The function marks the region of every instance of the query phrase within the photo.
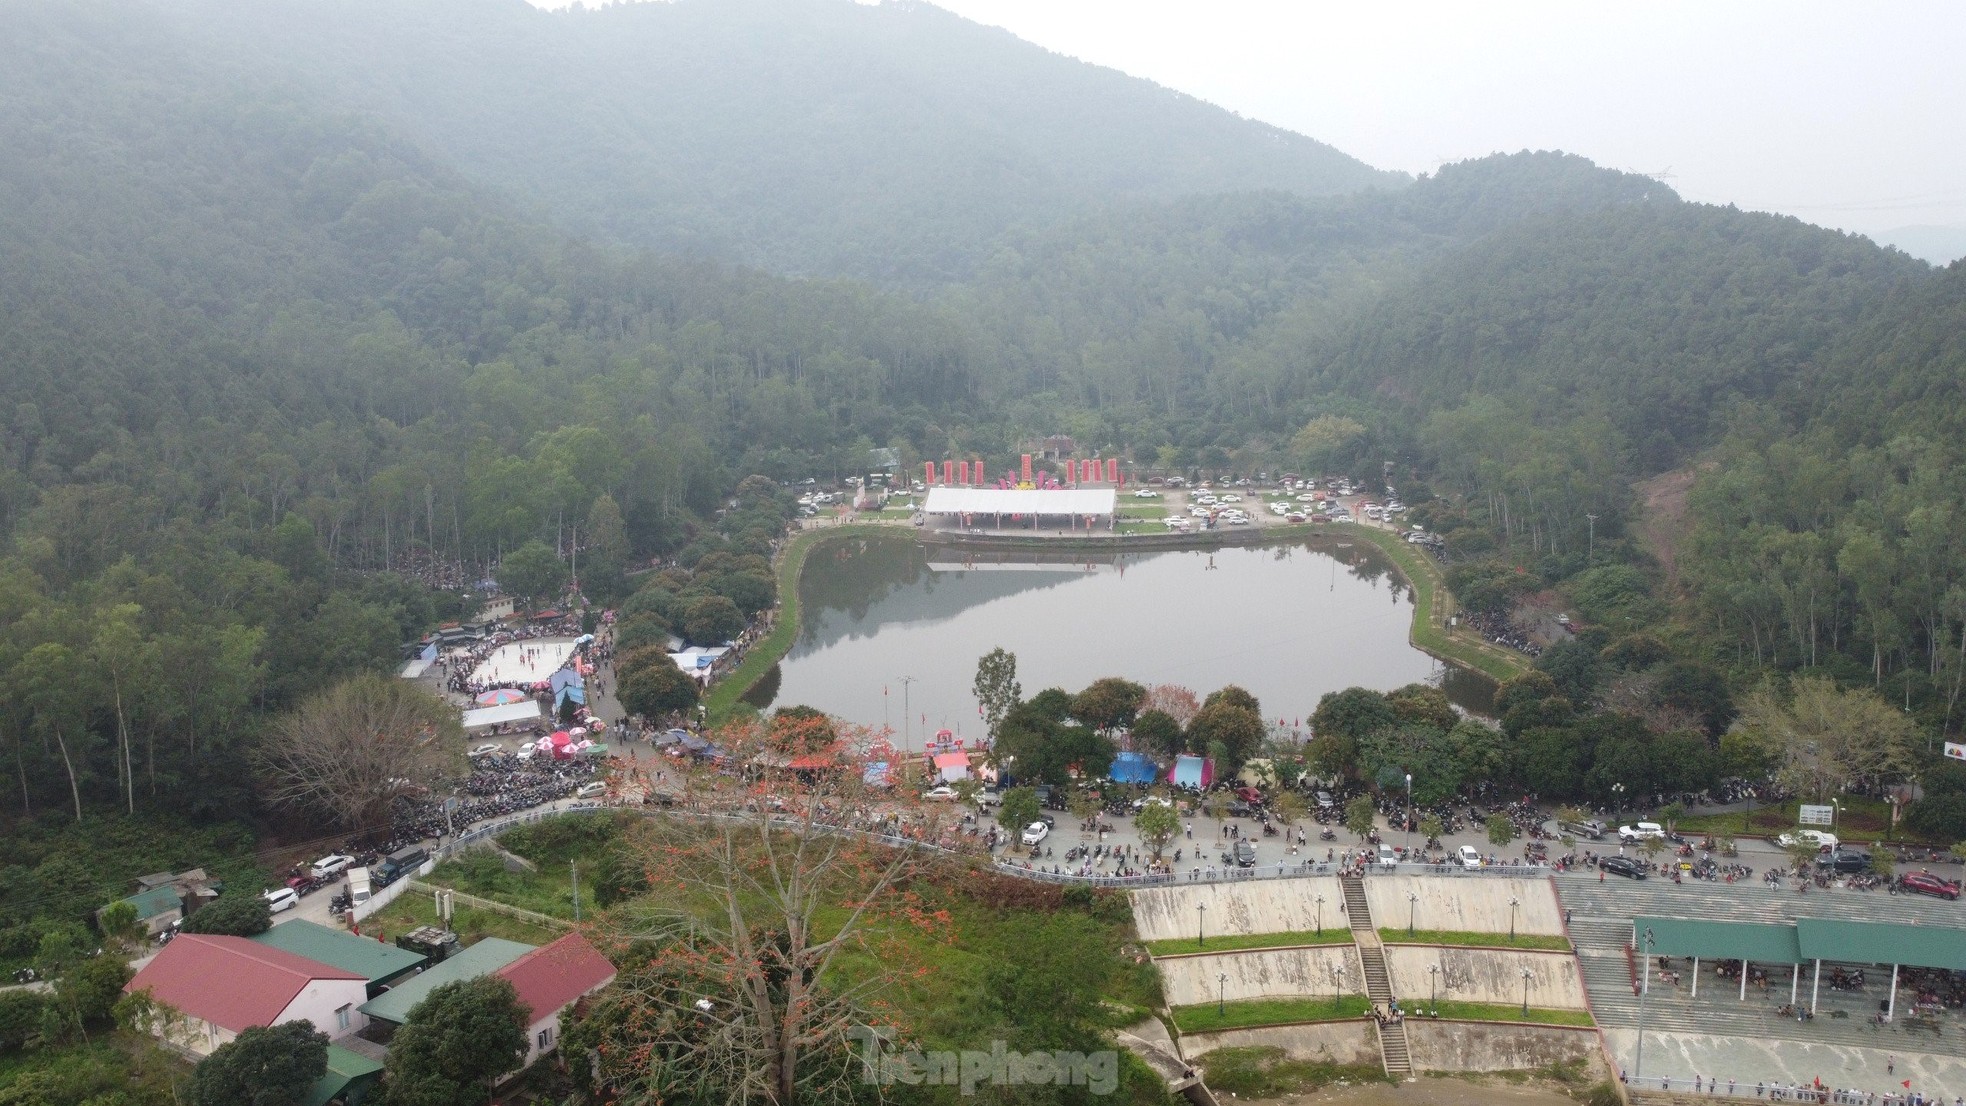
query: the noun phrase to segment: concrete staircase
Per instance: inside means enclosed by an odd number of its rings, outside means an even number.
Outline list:
[[[1361,876],[1350,874],[1341,878],[1349,921],[1360,956],[1365,990],[1369,1000],[1383,1010],[1389,1009],[1394,997],[1380,939],[1373,924]],[[1410,1076],[1412,1072],[1409,1048],[1403,1024],[1379,1024],[1378,1030],[1383,1066],[1388,1075],[1395,1077]]]

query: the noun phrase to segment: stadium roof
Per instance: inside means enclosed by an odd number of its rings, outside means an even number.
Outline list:
[[[1117,490],[1112,488],[1074,489],[1005,489],[938,486],[929,489],[922,511],[928,514],[1047,515],[1113,515],[1117,509]]]
[[[1912,924],[1803,918],[1793,923],[1753,923],[1642,916],[1633,920],[1633,932],[1641,941],[1645,932],[1652,931],[1652,955],[1687,956],[1715,959],[1745,959],[1770,963],[1802,963],[1818,960],[1864,964],[1889,964],[1966,971],[1966,929]]]
[[[1858,963],[1889,964],[1966,971],[1966,930],[1950,927],[1806,918],[1796,921],[1801,953],[1806,958]]]
[[[1633,931],[1643,948],[1643,937],[1649,930],[1653,938],[1649,953],[1653,955],[1700,957],[1704,959],[1727,960],[1744,959],[1769,963],[1796,964],[1804,959],[1799,949],[1795,926],[1789,924],[1747,923],[1642,916],[1633,919]]]

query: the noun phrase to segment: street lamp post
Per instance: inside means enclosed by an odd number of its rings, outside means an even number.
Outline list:
[[[1218,1016],[1225,1015],[1226,996],[1226,974],[1225,972],[1218,975],[1218,983],[1219,987],[1218,996]]]
[[[1637,1037],[1634,1061],[1631,1076],[1632,1082],[1635,1086],[1642,1073],[1642,1064],[1644,1032],[1645,997],[1649,989],[1645,984],[1651,971],[1651,956],[1655,943],[1653,930],[1648,927],[1643,934],[1643,955],[1641,959],[1641,983],[1639,993]]]
[[[1413,892],[1409,892],[1409,937],[1413,937],[1415,933],[1415,921],[1417,914],[1417,893]]]
[[[1529,1015],[1529,989],[1533,973],[1528,967],[1520,970],[1523,983],[1522,1016],[1526,1021]]]
[[[1625,786],[1621,782],[1614,783],[1610,789],[1614,796],[1614,816],[1622,811],[1622,795],[1625,790]]]
[[[1437,1010],[1438,974],[1441,968],[1437,963],[1428,967],[1430,982],[1430,1010],[1437,1018]]]
[[[1197,903],[1198,917],[1198,948],[1205,947],[1205,932],[1203,926],[1205,915],[1206,903]]]
[[[1325,901],[1325,896],[1320,894],[1315,897],[1316,908],[1317,928],[1318,935],[1321,937],[1322,933],[1322,907]]]
[[[1409,771],[1405,776],[1407,794],[1405,832],[1405,843],[1406,854],[1410,859],[1410,843],[1412,820],[1412,775]]]
[[[1518,898],[1512,896],[1509,903],[1511,910],[1510,941],[1512,945],[1515,941],[1516,935],[1516,921],[1519,904]]]
[[[904,739],[903,746],[904,750],[910,748],[909,736],[912,721],[911,712],[911,685],[918,678],[911,676],[901,676],[896,678],[904,685]]]
[[[1335,1009],[1340,1005],[1346,972],[1346,968],[1342,963],[1333,967],[1334,987],[1334,996],[1333,1005]]]

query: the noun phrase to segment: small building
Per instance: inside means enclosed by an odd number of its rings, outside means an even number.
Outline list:
[[[484,938],[446,960],[404,980],[361,1005],[361,1012],[370,1019],[399,1027],[407,1021],[410,1011],[436,988],[448,983],[468,980],[491,974],[534,950],[537,946],[496,938]]]
[[[297,918],[273,927],[248,939],[258,944],[278,949],[365,977],[367,991],[364,1000],[377,996],[399,981],[415,974],[429,962],[427,956],[370,938],[366,938]]]
[[[161,1009],[148,1028],[164,1045],[194,1057],[204,1057],[245,1029],[305,1020],[334,1040],[359,1031],[367,1022],[358,1008],[366,998],[366,977],[243,938],[185,933],[173,940],[124,987],[126,993],[146,992]]]
[[[327,1071],[310,1089],[300,1102],[300,1106],[360,1106],[379,1081],[384,1064],[336,1045],[329,1045],[327,1052]]]
[[[136,910],[138,920],[146,937],[154,937],[175,925],[183,918],[183,897],[176,887],[167,884],[143,890],[134,895],[119,901],[130,903]],[[103,914],[99,909],[97,915],[99,923]]]
[[[525,1066],[557,1047],[562,1014],[580,999],[607,986],[616,976],[616,968],[580,934],[569,934],[529,952],[496,972],[512,983],[520,999],[531,1011]]]
[[[1053,460],[1061,460],[1075,455],[1079,450],[1077,444],[1073,438],[1067,435],[1052,435],[1043,439],[1037,451],[1043,457]]]

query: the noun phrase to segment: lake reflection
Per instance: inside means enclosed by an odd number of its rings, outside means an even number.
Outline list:
[[[1099,677],[1118,675],[1144,684],[1179,683],[1201,695],[1226,684],[1239,684],[1258,696],[1271,723],[1307,720],[1323,693],[1357,685],[1386,690],[1414,682],[1443,683],[1457,704],[1486,712],[1492,687],[1483,678],[1446,666],[1407,644],[1413,604],[1410,591],[1377,551],[1335,535],[1289,545],[1129,554],[1048,554],[1049,564],[1025,556],[969,555],[919,546],[910,538],[841,540],[812,550],[800,585],[803,619],[799,640],[778,668],[749,698],[761,706],[804,704],[864,725],[889,725],[912,747],[940,727],[973,737],[981,731],[972,685],[978,658],[998,645],[1015,654],[1025,697],[1053,685],[1075,692]],[[914,715],[904,726],[904,677],[914,677],[905,694]]]

